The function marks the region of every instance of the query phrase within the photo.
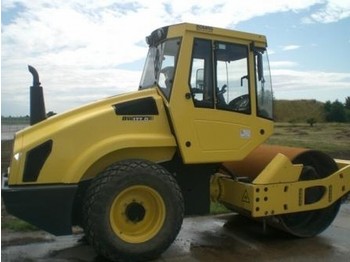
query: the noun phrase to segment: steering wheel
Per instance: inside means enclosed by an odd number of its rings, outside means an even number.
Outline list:
[[[249,112],[250,110],[250,102],[249,95],[247,94],[243,95],[242,95],[230,101],[229,106],[232,109],[236,111],[243,112]]]

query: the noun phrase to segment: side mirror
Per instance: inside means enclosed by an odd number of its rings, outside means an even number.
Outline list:
[[[204,69],[197,69],[196,74],[196,88],[200,89],[198,90],[203,90],[204,84]]]

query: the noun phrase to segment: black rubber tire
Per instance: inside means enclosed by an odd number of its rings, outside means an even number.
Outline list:
[[[83,208],[84,230],[89,243],[93,246],[98,254],[113,261],[142,261],[156,258],[170,246],[180,231],[183,220],[184,212],[184,203],[180,188],[172,175],[164,168],[154,163],[144,160],[125,160],[112,165],[94,179],[88,189],[84,201]],[[132,243],[124,240],[113,230],[110,218],[110,213],[115,202],[122,193],[134,187],[144,187],[153,189],[161,198],[165,207],[165,218],[156,234],[150,239],[144,242],[138,243]],[[125,210],[119,212],[127,212],[125,207]]]

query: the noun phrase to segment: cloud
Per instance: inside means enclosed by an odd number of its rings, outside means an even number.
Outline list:
[[[31,64],[38,69],[45,90],[47,109],[58,112],[104,97],[128,91],[137,90],[142,69],[142,62],[147,52],[147,47],[144,41],[145,36],[158,27],[184,21],[221,27],[232,28],[240,22],[259,16],[280,12],[306,10],[323,0],[303,0],[257,1],[249,0],[243,1],[219,0],[194,0],[178,1],[162,0],[158,1],[126,0],[113,1],[75,0],[66,1],[56,0],[38,0],[34,1],[20,0],[7,0],[2,2],[3,21],[2,26],[2,114],[23,115],[28,114],[28,87],[31,83],[31,77],[26,68],[27,64]],[[345,6],[345,2],[337,5],[330,3],[339,1],[329,1],[329,6]]]
[[[343,100],[349,95],[350,85],[350,73],[325,72],[319,71],[304,71],[282,68],[279,69],[271,65],[271,71],[274,87],[274,92],[277,99],[285,98],[290,99],[297,98],[314,99],[318,95],[318,99],[324,101],[329,100],[333,101],[337,99]]]
[[[37,1],[31,6],[26,6],[27,2],[22,2],[21,13],[7,25],[3,25],[2,32],[2,113],[7,114],[28,114],[28,106],[24,107],[15,104],[28,104],[28,91],[22,91],[20,96],[18,90],[27,90],[32,78],[26,69],[26,64],[31,64],[37,68],[44,86],[48,109],[54,111],[61,112],[75,106],[104,97],[132,90],[137,90],[142,68],[126,71],[117,67],[120,65],[142,59],[146,56],[147,50],[146,44],[140,45],[140,41],[156,27],[161,26],[161,20],[155,21],[151,18],[142,23],[142,30],[140,30],[140,23],[134,23],[150,13],[145,8],[136,4],[129,8],[125,5],[106,7],[89,2],[84,10],[77,1],[70,6],[53,1],[47,2]],[[16,7],[7,3],[5,9],[11,10]],[[15,102],[14,96],[18,98]]]
[[[300,46],[298,45],[289,45],[282,47],[283,52],[284,51],[295,50],[300,48]]]
[[[346,0],[330,0],[325,2],[319,9],[314,12],[309,16],[303,19],[303,23],[332,23],[350,17],[350,1]]]
[[[270,63],[270,67],[273,71],[273,69],[288,68],[294,67],[298,66],[298,63],[293,61],[271,61]]]

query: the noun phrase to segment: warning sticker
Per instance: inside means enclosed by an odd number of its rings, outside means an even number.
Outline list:
[[[251,130],[249,129],[241,129],[240,132],[240,137],[244,139],[250,139],[251,137]]]
[[[247,190],[246,189],[242,197],[242,202],[249,203],[250,203],[249,195]]]

